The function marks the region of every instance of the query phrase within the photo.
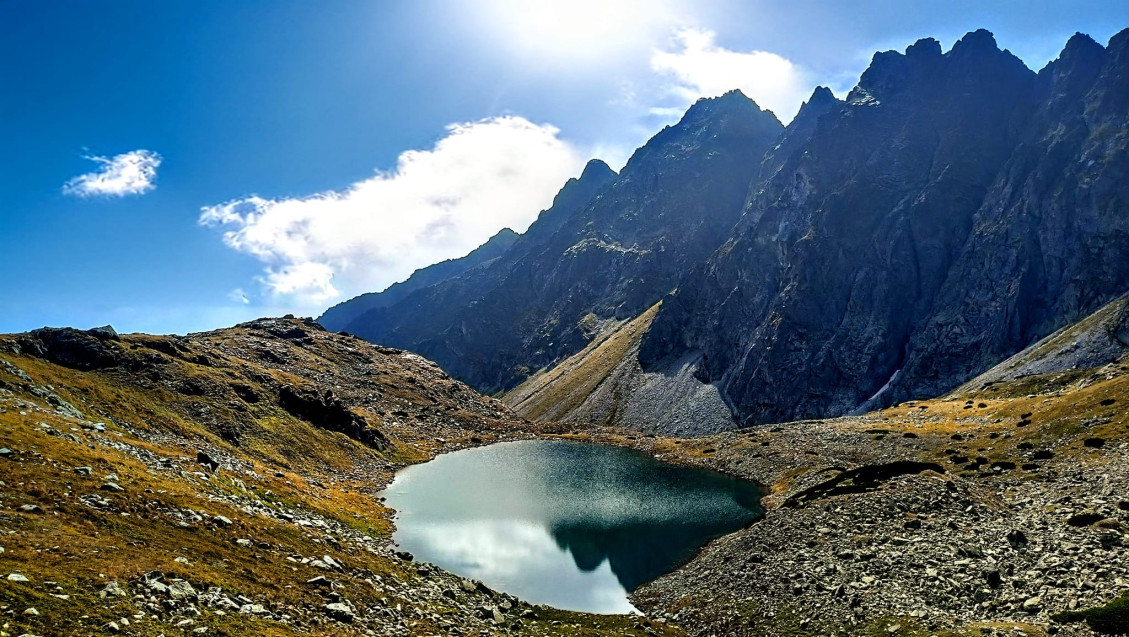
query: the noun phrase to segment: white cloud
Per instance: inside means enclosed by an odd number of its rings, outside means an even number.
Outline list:
[[[228,299],[236,303],[243,304],[249,304],[250,300],[244,289],[240,287],[234,289],[228,293]]]
[[[806,70],[787,59],[776,54],[764,51],[731,51],[715,44],[716,35],[713,31],[687,28],[674,35],[679,51],[654,51],[650,60],[652,70],[669,78],[675,82],[667,87],[668,92],[678,103],[652,108],[652,114],[664,116],[679,115],[699,97],[714,97],[738,88],[763,108],[773,111],[782,122],[789,122],[814,87]]]
[[[290,302],[309,309],[336,297],[377,290],[406,277],[414,270],[448,258],[462,256],[504,227],[522,232],[551,201],[557,190],[583,167],[583,158],[559,136],[556,127],[534,124],[523,118],[510,116],[448,126],[446,135],[429,150],[409,150],[400,155],[395,169],[356,183],[341,191],[330,191],[297,198],[270,199],[254,196],[202,209],[201,225],[226,228],[222,240],[231,248],[253,255],[265,264],[265,272],[258,280],[276,301]]]
[[[155,188],[153,182],[162,159],[157,153],[146,150],[135,150],[109,158],[100,156],[87,156],[86,158],[99,164],[100,170],[75,177],[64,184],[63,190],[65,194],[83,197],[98,196],[122,196],[134,194],[142,194]]]

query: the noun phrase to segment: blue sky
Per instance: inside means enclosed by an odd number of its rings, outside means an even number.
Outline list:
[[[121,331],[180,332],[215,328],[262,315],[290,312],[311,315],[356,293],[377,290],[435,260],[462,255],[505,225],[521,231],[588,157],[599,156],[618,169],[634,149],[696,99],[739,87],[786,122],[817,83],[830,86],[840,97],[853,85],[875,50],[902,49],[920,37],[935,36],[947,48],[965,32],[983,27],[1036,70],[1054,57],[1076,30],[1103,42],[1129,24],[1129,5],[1123,1],[1027,2],[811,2],[636,0],[509,1],[209,0],[0,0],[0,226],[5,264],[0,279],[0,333],[50,325],[92,326],[111,323]]]

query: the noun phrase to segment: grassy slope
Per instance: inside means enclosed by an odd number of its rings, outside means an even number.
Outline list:
[[[157,569],[190,582],[198,591],[220,586],[228,596],[242,595],[292,619],[287,623],[206,609],[188,628],[207,627],[221,635],[354,634],[362,629],[323,619],[324,592],[304,582],[320,574],[335,580],[335,591],[362,609],[387,609],[406,634],[437,634],[447,625],[467,625],[466,610],[480,594],[457,592],[458,601],[438,596],[438,584],[458,587],[458,578],[436,573],[421,576],[412,564],[395,558],[387,547],[391,514],[374,496],[397,468],[446,450],[520,434],[521,424],[498,402],[475,394],[418,357],[315,330],[298,320],[284,324],[307,332],[298,340],[280,338],[259,327],[247,325],[184,339],[138,335],[122,337],[125,364],[98,371],[78,371],[29,356],[16,337],[0,337],[0,446],[13,452],[0,462],[0,574],[21,573],[29,582],[0,581],[0,609],[8,614],[2,633],[52,635],[102,633],[110,620],[135,635],[176,634],[181,615],[161,618],[141,602],[98,595],[108,581],[131,587],[143,572]],[[329,388],[391,438],[391,447],[382,451],[292,416],[274,398],[281,385]],[[556,621],[577,634],[633,634],[635,619],[541,610],[517,632],[548,634],[559,632]],[[331,554],[346,570],[327,573],[300,561]],[[43,397],[52,394],[78,408],[85,418],[64,415]],[[199,449],[222,461],[223,468],[213,474],[195,461]],[[249,403],[231,392],[236,383],[256,399]],[[112,473],[123,492],[101,490]],[[107,501],[96,508],[87,505],[92,494]],[[231,526],[213,523],[216,515],[231,519]],[[77,475],[76,466],[93,469],[92,476]],[[38,505],[39,512],[23,512],[21,505]],[[252,547],[238,546],[236,539],[251,539]],[[286,514],[314,525],[287,522]],[[487,632],[505,631],[486,622]]]
[[[638,317],[607,330],[602,338],[595,339],[588,346],[551,369],[542,370],[506,394],[502,399],[520,415],[533,421],[550,421],[562,419],[577,410],[599,385],[609,377],[629,352],[635,351],[662,303],[653,306]]]

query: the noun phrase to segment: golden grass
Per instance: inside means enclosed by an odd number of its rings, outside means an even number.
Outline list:
[[[639,316],[616,327],[601,338],[597,338],[581,351],[550,369],[542,370],[505,394],[502,399],[521,416],[536,421],[556,420],[563,418],[581,406],[591,394],[639,344],[658,311],[661,302],[655,304]]]

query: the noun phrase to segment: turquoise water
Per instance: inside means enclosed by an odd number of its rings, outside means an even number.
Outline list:
[[[394,539],[399,547],[426,561],[529,601],[565,609],[601,613],[632,613],[627,593],[688,561],[710,540],[738,529],[761,514],[759,487],[714,472],[671,465],[628,449],[563,441],[538,440],[504,443],[442,455],[429,462],[403,469],[383,494],[397,512]]]

